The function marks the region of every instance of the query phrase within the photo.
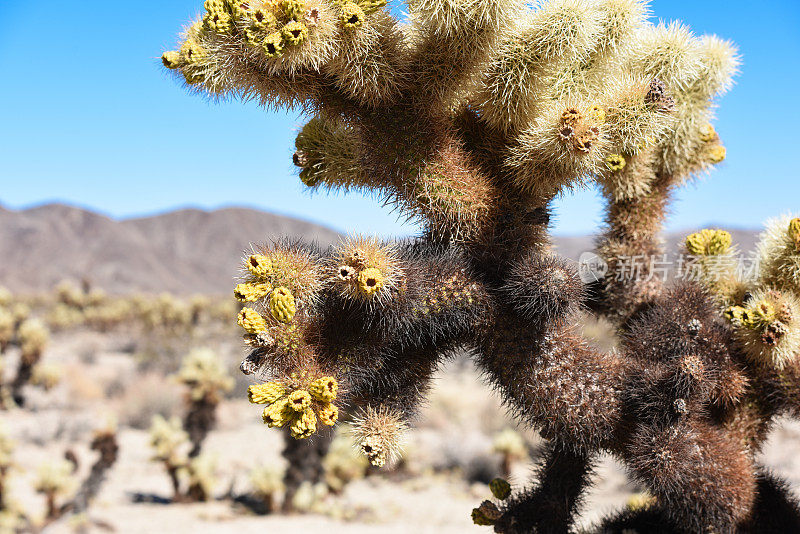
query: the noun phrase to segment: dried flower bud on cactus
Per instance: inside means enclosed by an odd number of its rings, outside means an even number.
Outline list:
[[[473,524],[481,526],[490,526],[495,524],[502,516],[496,505],[490,501],[483,501],[479,507],[473,509],[472,516]]]
[[[800,302],[793,294],[776,290],[759,290],[754,292],[746,302],[743,310],[732,312],[735,334],[745,353],[753,363],[778,369],[782,369],[800,356]],[[739,318],[734,317],[739,312]]]
[[[262,417],[263,422],[269,427],[281,427],[290,421],[291,421],[295,414],[294,410],[291,409],[288,398],[283,398],[274,402],[269,406],[263,410]]]
[[[246,266],[252,275],[261,279],[268,277],[272,271],[272,262],[268,256],[261,254],[253,254],[248,257],[246,261]]]
[[[354,420],[353,434],[357,443],[372,465],[382,467],[389,461],[393,461],[399,454],[402,446],[402,442],[407,426],[400,413],[383,406],[376,409],[370,406]]]

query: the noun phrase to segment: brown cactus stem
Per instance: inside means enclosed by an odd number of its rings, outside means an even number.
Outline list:
[[[658,272],[654,272],[652,261],[660,261],[665,251],[660,239],[673,189],[672,178],[667,175],[658,175],[654,179],[649,193],[639,198],[615,201],[609,200],[606,218],[607,229],[598,242],[598,251],[609,267],[604,278],[595,283],[588,303],[590,307],[622,325],[640,309],[659,294],[663,286],[663,281]]]
[[[282,506],[282,511],[287,514],[294,511],[293,499],[301,485],[305,482],[316,484],[324,480],[324,470],[322,462],[330,446],[333,434],[327,433],[312,438],[299,440],[292,438],[289,434],[285,434],[283,456],[287,462],[287,467],[284,477],[284,485],[286,489]]]
[[[23,391],[24,386],[29,383],[32,377],[34,367],[42,355],[39,352],[31,354],[23,354],[20,360],[16,374],[11,384],[11,395],[13,400],[17,406],[23,407],[25,403],[25,397]]]
[[[191,400],[183,424],[184,429],[188,434],[192,444],[192,448],[189,453],[189,458],[195,458],[200,454],[203,443],[210,432],[216,424],[216,411],[218,403],[217,399],[205,394],[203,397],[197,400]]]
[[[61,513],[63,514],[69,511],[76,515],[86,512],[92,500],[96,498],[109,471],[117,461],[119,449],[115,433],[111,432],[98,433],[91,445],[91,449],[98,451],[99,457],[91,467],[89,475],[82,483],[74,499],[62,507]]]
[[[589,456],[584,453],[576,452],[569,447],[551,442],[546,450],[544,460],[539,470],[538,487],[513,496],[502,508],[503,515],[495,526],[495,531],[503,533],[528,532],[545,532],[555,534],[567,534],[574,524],[577,511],[582,501],[584,490],[588,483],[593,471],[593,464]]]
[[[179,466],[175,466],[168,461],[164,464],[171,482],[173,493],[172,502],[177,503],[183,502],[187,499],[182,492],[181,489],[180,479],[178,474]]]

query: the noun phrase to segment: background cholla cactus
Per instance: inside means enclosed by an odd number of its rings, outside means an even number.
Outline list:
[[[47,503],[46,520],[52,520],[58,518],[61,514],[61,509],[57,504],[57,498],[67,497],[77,488],[77,482],[74,476],[75,464],[65,459],[51,461],[41,464],[37,472],[34,488],[37,492],[44,494]]]
[[[518,432],[508,427],[496,435],[493,440],[492,447],[493,452],[499,453],[502,459],[501,468],[504,478],[509,478],[511,474],[511,469],[514,462],[526,459],[528,455],[526,445],[522,436]]]
[[[607,202],[605,228],[597,246],[611,273],[624,271],[626,258],[657,257],[662,251],[659,234],[676,189],[725,159],[725,149],[712,123],[714,99],[728,89],[739,63],[734,47],[716,37],[695,35],[683,25],[649,23],[646,2],[639,0],[546,0],[532,7],[519,0],[408,0],[409,20],[400,24],[378,3],[319,0],[267,2],[207,1],[205,14],[185,30],[179,50],[165,53],[162,61],[197,92],[256,100],[267,106],[298,107],[315,115],[297,136],[294,160],[304,184],[313,189],[371,191],[425,225],[422,237],[401,244],[356,237],[327,252],[280,241],[249,254],[235,297],[247,304],[238,318],[251,352],[241,370],[265,377],[263,401],[269,405],[265,422],[304,438],[321,429],[319,408],[310,399],[310,383],[327,376],[338,384],[335,406],[370,409],[404,425],[412,420],[438,366],[457,349],[466,348],[515,414],[549,440],[536,485],[484,506],[475,520],[500,532],[566,532],[572,527],[598,452],[612,452],[654,499],[652,507],[610,518],[602,528],[623,530],[649,525],[680,532],[784,531],[799,516],[783,485],[760,471],[756,455],[774,416],[799,413],[793,336],[797,223],[785,224],[766,245],[769,260],[753,293],[739,283],[709,284],[709,277],[665,288],[647,264],[631,276],[610,276],[584,288],[573,268],[552,253],[547,233],[551,201],[562,191],[593,181],[599,184]],[[580,307],[587,305],[613,323],[622,339],[617,351],[601,352],[582,337],[577,326]],[[730,239],[717,231],[689,239],[690,253],[701,258],[730,254]],[[399,424],[375,433],[375,441],[391,442]],[[735,306],[732,323],[722,318],[724,300]],[[366,421],[356,421],[357,433],[367,431]]]
[[[369,463],[365,455],[356,450],[353,446],[353,440],[344,427],[340,427],[339,432],[332,442],[323,462],[325,473],[325,481],[330,491],[337,494],[342,492],[347,484],[354,480],[362,479],[366,474]]]
[[[196,502],[208,501],[211,496],[213,489],[217,482],[216,475],[216,459],[206,453],[191,458],[184,468],[187,480],[187,488],[186,495],[189,500]]]
[[[213,350],[205,348],[198,348],[189,352],[184,358],[175,379],[187,386],[189,390],[186,397],[188,407],[183,425],[192,443],[192,448],[188,455],[193,458],[199,455],[203,441],[216,423],[216,410],[223,394],[232,389],[234,384],[233,379],[227,372],[222,361]]]
[[[215,474],[216,468],[216,460],[208,454],[200,454],[191,458],[188,453],[191,448],[189,434],[183,430],[180,418],[174,417],[168,420],[159,415],[153,417],[150,432],[150,443],[154,451],[153,460],[161,462],[164,466],[171,481],[173,492],[173,502],[189,502],[204,501],[208,499],[216,482]]]
[[[167,419],[159,415],[153,417],[150,429],[150,444],[154,451],[152,459],[162,463],[170,479],[173,491],[173,502],[180,502],[184,497],[181,487],[179,472],[188,462],[188,455],[186,449],[189,444],[188,434],[182,428],[181,420],[177,418]]]
[[[7,479],[10,470],[13,464],[13,453],[15,448],[15,444],[8,434],[4,425],[0,424],[0,512],[5,511],[7,506],[8,496],[6,491],[7,485]]]
[[[97,460],[92,464],[89,474],[81,483],[73,500],[62,508],[63,511],[70,511],[74,517],[83,517],[91,502],[97,497],[109,471],[117,461],[119,451],[116,424],[110,421],[105,427],[95,431],[90,444],[90,449],[97,452]]]
[[[20,324],[17,331],[17,341],[20,347],[20,358],[16,374],[11,384],[11,394],[14,402],[19,406],[23,406],[25,402],[23,387],[32,379],[34,370],[41,358],[43,352],[49,340],[49,332],[44,323],[37,319],[27,319]]]
[[[252,492],[261,503],[263,507],[264,513],[270,513],[276,511],[276,495],[284,491],[283,479],[283,473],[271,466],[259,466],[252,470],[249,476],[249,481],[252,488]]]

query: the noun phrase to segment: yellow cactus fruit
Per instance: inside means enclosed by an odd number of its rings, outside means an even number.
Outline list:
[[[709,237],[708,234],[709,230],[701,230],[703,231],[690,234],[686,239],[685,245],[688,252],[692,255],[699,256],[704,255],[707,241]]]
[[[343,2],[340,7],[341,11],[340,15],[340,19],[343,29],[350,30],[361,27],[365,18],[365,13],[359,5],[354,2]]]
[[[238,319],[238,324],[248,332],[248,333],[255,334],[266,331],[267,327],[266,321],[255,309],[245,307],[239,312]]]
[[[307,408],[300,416],[295,418],[290,425],[290,434],[296,439],[304,439],[316,432],[316,415],[311,408]]]
[[[233,27],[233,20],[230,14],[222,10],[214,10],[208,12],[203,18],[204,26],[210,30],[219,33],[229,33]]]
[[[755,303],[755,305],[751,308],[753,321],[756,325],[765,325],[771,323],[776,317],[776,311],[774,305],[769,300],[763,299]]]
[[[288,405],[294,412],[303,412],[311,405],[311,396],[306,390],[294,390],[288,397]]]
[[[313,398],[322,402],[330,402],[336,399],[338,388],[338,383],[336,379],[332,377],[323,377],[314,381],[309,387],[309,392]]]
[[[717,137],[717,133],[712,124],[706,124],[701,126],[699,130],[700,138],[703,142],[710,142],[714,141]]]
[[[378,292],[383,287],[384,281],[384,277],[382,273],[379,269],[372,267],[374,268],[368,268],[360,272],[358,276],[358,289],[364,296],[371,296]]]
[[[708,150],[708,158],[710,162],[714,164],[718,164],[722,162],[726,159],[727,152],[726,148],[722,145],[715,145]]]
[[[250,273],[257,277],[262,278],[269,276],[272,270],[272,264],[269,257],[259,254],[252,254],[246,261],[247,268]]]
[[[729,232],[722,230],[716,230],[709,240],[706,248],[709,255],[721,255],[727,253],[732,244],[732,237]]]
[[[272,12],[261,9],[255,9],[250,15],[251,22],[254,28],[269,32],[275,31],[277,27],[277,20],[275,16]]]
[[[245,18],[251,14],[250,8],[251,0],[228,0],[227,4],[233,16],[239,18]]]
[[[288,397],[277,401],[265,408],[262,414],[262,421],[269,427],[282,427],[291,420],[295,413],[288,405]]]
[[[593,121],[601,124],[605,123],[606,119],[606,113],[604,109],[598,105],[594,105],[588,110],[587,117]]]
[[[794,241],[796,251],[800,253],[800,218],[794,218],[789,222],[788,234],[790,238]]]
[[[729,232],[722,230],[705,229],[687,236],[685,245],[689,254],[697,256],[708,256],[721,255],[728,252],[732,244],[732,237]]]
[[[197,43],[188,39],[181,47],[180,53],[181,55],[181,59],[186,63],[190,65],[194,65],[199,63],[206,57],[207,53],[205,49]]]
[[[323,407],[319,409],[319,416],[320,420],[324,425],[329,426],[333,426],[336,422],[338,418],[338,408],[331,403],[326,403]]]
[[[740,322],[742,326],[749,329],[753,329],[757,328],[758,324],[758,320],[756,316],[751,309],[742,309],[740,317]]]
[[[162,54],[162,62],[165,67],[169,69],[176,69],[180,67],[181,63],[181,56],[179,52],[175,51],[167,51]]]
[[[207,12],[221,12],[225,11],[225,4],[224,0],[206,0],[204,3],[204,7]]]
[[[286,391],[283,385],[277,382],[268,382],[263,384],[251,385],[248,389],[248,399],[251,403],[258,404],[271,404],[277,401],[285,395]]]
[[[283,37],[280,31],[272,32],[263,40],[262,45],[265,55],[270,58],[274,58],[280,56],[283,51]]]
[[[296,306],[294,297],[289,289],[284,287],[278,287],[272,291],[269,301],[269,306],[271,314],[278,322],[288,323],[292,321],[296,312]]]
[[[626,159],[622,155],[618,154],[611,154],[605,159],[606,166],[611,172],[616,173],[622,171],[626,167],[627,163]]]
[[[263,298],[270,294],[273,288],[270,283],[258,283],[254,284],[248,283],[241,283],[236,286],[234,290],[234,295],[236,299],[242,302],[253,302]]]
[[[494,497],[500,500],[504,500],[508,498],[511,492],[511,487],[509,483],[505,480],[501,478],[495,478],[489,483],[489,487],[491,492]]]
[[[293,20],[299,20],[303,15],[305,11],[305,2],[301,0],[278,0],[277,6],[282,14],[287,18]]]
[[[378,9],[379,9],[387,4],[387,0],[360,0],[359,4],[365,13],[371,13]]]
[[[479,526],[490,526],[495,524],[500,519],[502,515],[496,505],[490,501],[483,501],[479,507],[473,509],[471,517],[472,516],[473,523]]]
[[[300,45],[308,36],[308,28],[304,23],[296,21],[291,21],[284,26],[282,30],[282,35],[285,42],[291,45]]]
[[[730,306],[723,313],[724,317],[731,321],[742,321],[743,315],[746,311],[744,307],[738,306]]]

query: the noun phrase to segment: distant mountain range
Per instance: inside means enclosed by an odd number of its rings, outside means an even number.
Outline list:
[[[51,204],[19,211],[0,209],[0,284],[19,292],[45,291],[65,279],[76,281],[89,280],[93,286],[115,293],[138,291],[153,292],[168,291],[182,294],[230,292],[243,251],[253,243],[264,243],[284,236],[327,245],[338,240],[338,232],[313,223],[250,209],[232,208],[209,211],[186,209],[143,218],[116,220],[79,208],[58,204]]]
[[[47,290],[63,280],[89,280],[93,286],[115,293],[138,291],[153,292],[168,291],[182,294],[230,292],[243,250],[249,249],[251,243],[263,243],[283,236],[327,246],[339,238],[338,232],[314,223],[247,208],[229,208],[210,211],[186,209],[143,218],[116,220],[84,209],[58,204],[50,204],[17,211],[0,208],[0,284],[16,292],[34,292]],[[574,260],[593,247],[593,237],[556,237],[555,242],[558,252]],[[754,231],[740,230],[731,232],[742,250],[752,249],[758,234]],[[674,250],[687,233],[681,232],[665,236],[670,250]]]

